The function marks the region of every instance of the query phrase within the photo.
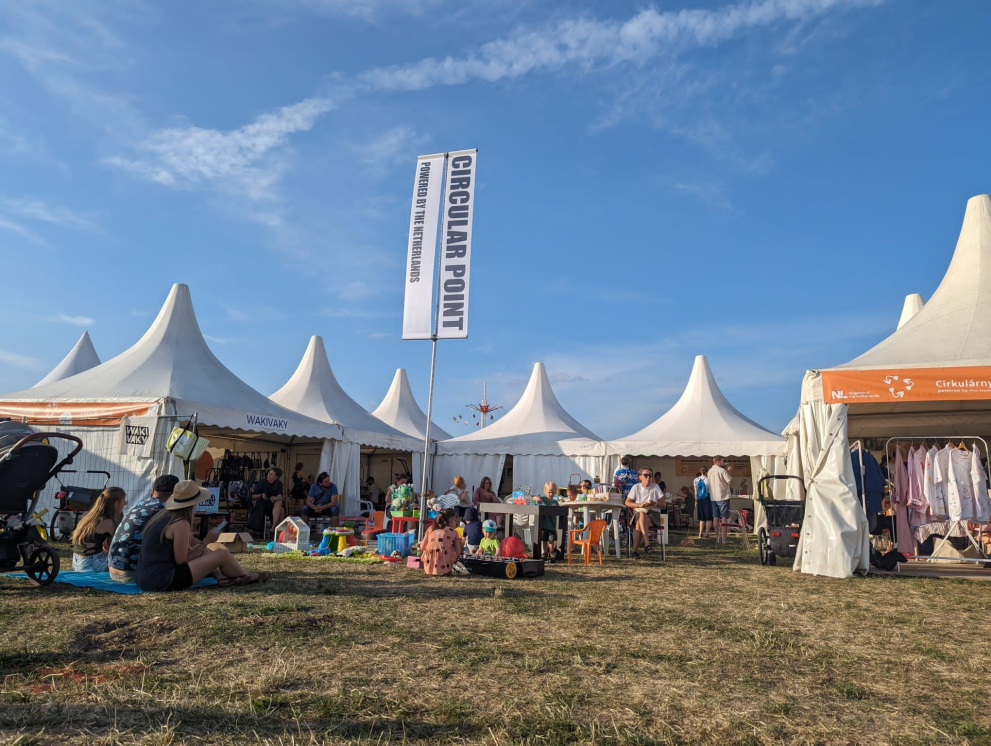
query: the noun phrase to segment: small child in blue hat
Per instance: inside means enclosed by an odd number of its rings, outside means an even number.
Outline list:
[[[465,524],[464,535],[465,545],[469,553],[473,554],[478,552],[480,543],[483,539],[483,530],[477,509],[473,507],[469,507],[465,511],[463,519]]]
[[[500,544],[496,538],[498,527],[494,520],[490,519],[485,521],[482,525],[484,533],[484,538],[480,541],[479,550],[479,554],[487,554],[498,557]]]

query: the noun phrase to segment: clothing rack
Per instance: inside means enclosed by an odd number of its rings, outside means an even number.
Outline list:
[[[929,561],[969,562],[987,565],[989,560],[981,557],[984,553],[979,543],[971,533],[967,526],[968,521],[958,519],[951,522],[947,533],[934,548],[932,554],[925,559]],[[908,443],[910,448],[917,442],[923,447],[930,445],[939,447],[940,442],[955,447],[970,439],[973,448],[977,451],[977,442],[983,443],[983,454],[991,460],[987,442],[982,436],[968,435],[962,436],[893,437],[888,439],[885,445],[885,452],[893,493],[894,477],[896,464],[897,445],[903,443]],[[974,559],[962,557],[942,557],[938,555],[958,526],[980,555]],[[897,520],[893,520],[891,524],[893,541],[897,549]],[[896,446],[895,453],[888,452],[893,442]],[[898,509],[908,509],[899,504]],[[892,505],[894,501],[892,493]]]

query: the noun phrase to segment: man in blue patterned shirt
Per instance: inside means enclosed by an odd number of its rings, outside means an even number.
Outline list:
[[[112,580],[123,583],[133,583],[141,546],[143,528],[152,517],[164,509],[165,502],[170,498],[179,479],[172,475],[162,475],[155,480],[151,496],[140,501],[131,508],[121,521],[112,539],[109,555],[109,572]],[[216,542],[220,532],[215,529],[206,535],[203,543],[194,541],[189,555],[190,559],[200,555],[209,543]]]
[[[622,497],[624,501],[628,496],[632,487],[639,483],[638,476],[636,470],[630,468],[632,461],[632,457],[624,455],[621,459],[621,468],[617,469],[614,475],[614,486],[617,491],[622,493]]]

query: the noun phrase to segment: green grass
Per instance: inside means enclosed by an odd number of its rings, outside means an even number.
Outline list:
[[[591,565],[549,565],[545,579],[509,582],[476,577],[430,578],[404,568],[257,554],[244,558],[248,567],[277,573],[269,585],[165,595],[118,596],[57,585],[45,588],[0,576],[0,742],[27,744],[416,744],[548,744],[776,746],[780,744],[991,744],[988,620],[989,602],[985,584],[904,578],[837,580],[796,575],[788,567],[761,568],[754,553],[689,540],[670,548],[667,563],[658,558]]]

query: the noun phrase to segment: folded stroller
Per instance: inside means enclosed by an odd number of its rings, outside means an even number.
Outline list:
[[[14,422],[0,422],[0,572],[23,571],[39,585],[46,585],[52,582],[58,574],[60,564],[58,552],[47,543],[40,520],[33,514],[39,491],[65,466],[72,463],[73,458],[83,447],[82,441],[75,436],[50,432],[37,432],[25,424]],[[75,444],[69,455],[59,462],[57,449],[49,442],[54,439],[65,439]]]

